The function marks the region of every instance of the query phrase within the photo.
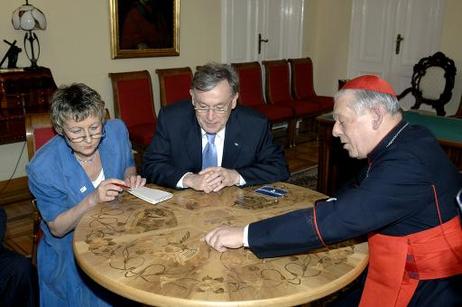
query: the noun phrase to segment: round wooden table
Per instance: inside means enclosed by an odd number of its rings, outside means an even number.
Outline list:
[[[255,187],[242,189],[235,187],[227,188],[217,193],[207,194],[191,190],[173,191],[174,195],[170,200],[154,205],[145,202],[125,192],[117,201],[98,205],[84,215],[75,230],[74,239],[74,253],[81,268],[94,280],[108,289],[125,297],[149,305],[170,306],[288,306],[306,303],[326,296],[342,288],[354,280],[366,267],[368,260],[368,243],[355,244],[351,242],[340,244],[329,250],[317,250],[310,253],[277,258],[259,259],[248,250],[243,248],[220,253],[210,248],[202,239],[207,232],[220,224],[245,225],[253,221],[313,205],[315,200],[326,196],[315,191],[285,183],[278,183],[273,186],[288,189],[288,196],[279,199],[263,196],[254,192]]]

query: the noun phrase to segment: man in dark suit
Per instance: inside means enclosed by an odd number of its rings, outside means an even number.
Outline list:
[[[360,174],[357,181],[337,192],[334,198],[318,201],[313,207],[295,211],[240,227],[222,226],[211,231],[205,237],[205,241],[221,253],[230,248],[246,246],[259,257],[272,257],[306,252],[341,241],[367,235],[370,255],[367,276],[363,289],[348,292],[344,300],[338,302],[339,306],[456,306],[462,306],[462,231],[456,196],[462,184],[462,177],[428,129],[422,126],[412,125],[403,119],[395,93],[390,84],[377,76],[365,75],[347,82],[335,98],[333,136],[338,137],[350,156],[359,159],[368,159],[368,166]]]
[[[5,248],[3,244],[6,231],[7,217],[4,209],[0,207],[0,306],[38,306],[38,279],[36,270],[29,259]]]
[[[281,147],[273,143],[269,122],[263,115],[243,106],[238,106],[239,81],[236,73],[230,65],[211,63],[198,68],[193,78],[190,93],[193,101],[179,102],[160,110],[155,136],[144,154],[142,174],[150,182],[175,188],[190,188],[208,193],[218,191],[227,186],[238,185],[238,186],[259,184],[285,180],[289,175],[286,162]]]

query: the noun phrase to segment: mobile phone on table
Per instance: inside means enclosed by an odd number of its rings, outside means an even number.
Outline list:
[[[255,190],[256,193],[262,194],[267,196],[278,197],[282,197],[286,195],[287,194],[287,190],[274,187],[270,185],[265,185]]]

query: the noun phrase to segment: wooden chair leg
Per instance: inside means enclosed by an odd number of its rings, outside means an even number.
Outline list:
[[[288,137],[288,142],[287,144],[289,148],[295,147],[295,141],[296,127],[297,119],[294,118],[294,119],[289,120],[288,125],[287,131]]]
[[[134,159],[137,172],[138,173],[140,173],[143,159],[143,157],[145,150],[147,147],[147,145],[144,145],[132,142],[132,147],[133,157]]]
[[[32,200],[33,212],[33,230],[32,241],[33,239],[32,245],[31,260],[33,265],[37,265],[37,253],[38,245],[42,235],[42,232],[40,226],[41,221],[41,217],[36,205],[36,200],[34,199]]]

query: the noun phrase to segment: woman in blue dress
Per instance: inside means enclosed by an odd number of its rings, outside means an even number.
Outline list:
[[[51,120],[55,129],[58,134],[38,150],[26,168],[30,189],[37,200],[37,204],[42,218],[41,228],[44,234],[38,247],[37,264],[38,268],[41,306],[108,306],[121,303],[121,299],[95,283],[79,269],[74,258],[72,245],[73,231],[83,214],[99,203],[113,201],[123,189],[116,184],[123,184],[132,187],[144,186],[145,179],[136,174],[128,132],[123,122],[119,120],[104,121],[105,110],[104,103],[98,93],[82,83],[59,88],[52,97],[51,108]]]

